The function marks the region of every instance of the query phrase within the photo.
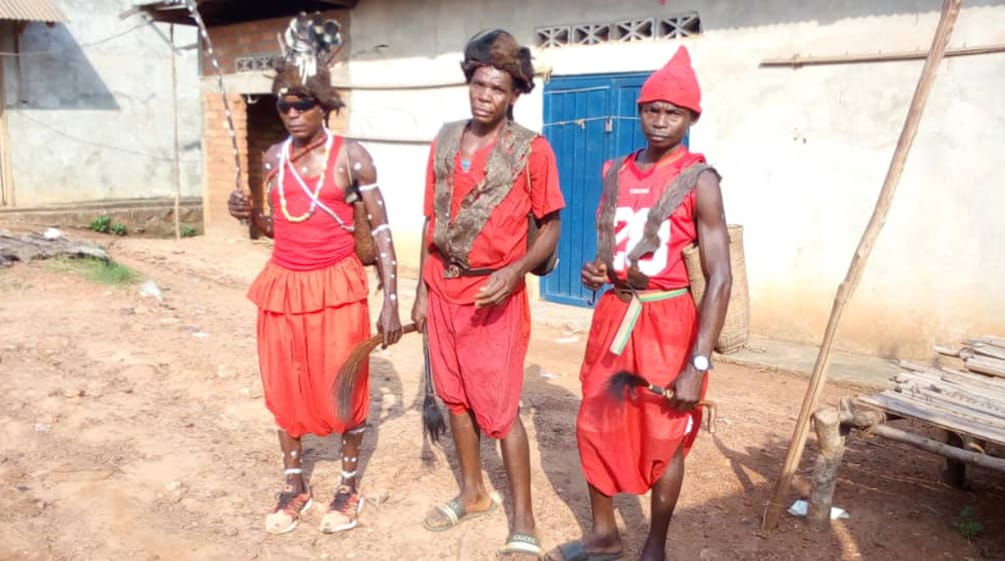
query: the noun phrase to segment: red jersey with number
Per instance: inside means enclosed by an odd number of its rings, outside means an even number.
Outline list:
[[[706,162],[703,155],[690,152],[683,146],[664,157],[643,172],[636,163],[639,151],[625,158],[618,176],[618,206],[615,213],[615,248],[613,267],[618,278],[625,280],[627,276],[627,254],[642,238],[649,210],[684,168],[699,162]],[[639,270],[650,279],[649,289],[670,290],[689,286],[689,278],[683,258],[682,250],[697,240],[697,227],[694,219],[696,194],[693,189],[657,231],[661,246],[658,250],[642,255],[638,262]],[[612,162],[608,161],[603,167],[605,174]]]

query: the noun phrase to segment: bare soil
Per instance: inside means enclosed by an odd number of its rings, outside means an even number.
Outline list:
[[[372,411],[362,457],[363,491],[367,498],[358,529],[333,537],[318,533],[319,510],[314,510],[294,533],[280,537],[265,534],[262,523],[281,485],[281,462],[273,423],[263,403],[255,353],[254,309],[243,294],[268,256],[268,246],[241,240],[203,237],[178,242],[130,239],[113,241],[111,255],[159,284],[164,302],[141,296],[137,286],[107,287],[41,261],[0,271],[0,560],[151,560],[493,559],[508,530],[504,511],[434,535],[420,526],[426,509],[457,491],[451,445],[432,446],[421,439],[421,350],[416,336],[372,357]],[[670,534],[669,559],[732,560],[838,560],[1005,559],[1005,477],[971,468],[967,490],[955,490],[940,482],[941,459],[885,440],[852,438],[834,500],[852,515],[822,534],[809,530],[801,520],[785,514],[777,532],[759,531],[760,515],[782,463],[806,383],[803,377],[722,365],[714,370],[710,392],[721,408],[717,435],[702,434],[687,462],[684,489]],[[586,335],[537,325],[527,363],[522,418],[531,436],[534,499],[540,535],[548,548],[579,535],[589,518],[586,490],[579,468],[574,428],[579,396],[577,375]],[[329,502],[339,470],[337,437],[304,441],[317,504]],[[623,495],[616,501],[630,560],[636,556],[647,527],[648,498]],[[483,445],[484,469],[494,488],[505,494],[504,470],[494,441]],[[965,507],[984,530],[970,542],[956,526]],[[806,476],[816,450],[810,441],[793,497],[806,495]],[[824,398],[830,403],[860,390],[831,385]],[[407,318],[410,287],[405,282],[401,313]]]

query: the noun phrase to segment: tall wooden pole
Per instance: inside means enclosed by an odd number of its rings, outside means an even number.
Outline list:
[[[790,486],[804,449],[811,414],[814,410],[825,383],[832,344],[847,301],[856,289],[873,246],[884,224],[908,155],[917,132],[919,123],[938,69],[947,48],[952,29],[959,14],[962,0],[944,0],[941,17],[928,55],[887,174],[872,215],[854,255],[845,279],[838,288],[834,303],[790,445],[786,459],[772,496],[765,509],[762,524],[763,529],[774,529],[785,506]]]
[[[170,59],[171,63],[172,96],[173,108],[173,126],[174,154],[175,170],[174,177],[175,183],[174,206],[174,225],[176,241],[181,238],[180,221],[181,176],[180,159],[178,115],[178,92],[176,66],[176,50],[174,37],[175,25],[171,23],[169,29],[169,34],[171,55]]]

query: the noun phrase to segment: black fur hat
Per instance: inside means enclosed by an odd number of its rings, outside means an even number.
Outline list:
[[[513,77],[515,89],[522,93],[530,93],[534,87],[534,71],[531,59],[530,49],[520,45],[510,33],[501,29],[492,29],[479,32],[470,39],[464,48],[464,59],[461,65],[467,82],[470,82],[476,70],[483,66],[492,66],[508,73]]]

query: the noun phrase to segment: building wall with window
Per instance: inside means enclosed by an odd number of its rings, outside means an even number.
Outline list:
[[[175,113],[168,25],[148,23],[139,16],[122,19],[118,15],[130,5],[119,0],[60,0],[59,5],[67,17],[67,23],[48,25],[36,21],[7,26],[0,36],[1,57],[13,190],[5,205],[21,209],[58,204],[137,199],[172,199],[176,190],[176,157],[173,133]],[[197,70],[198,56],[195,31],[188,27],[175,28],[177,97],[181,197],[198,199],[201,193],[201,117]]]
[[[937,3],[916,0],[815,3],[780,0],[752,4],[738,0],[624,1],[588,0],[514,3],[462,0],[364,1],[351,11],[353,47],[347,73],[353,86],[348,132],[365,140],[376,160],[403,266],[416,266],[423,181],[429,142],[443,121],[467,117],[469,108],[458,64],[465,39],[485,27],[506,27],[523,43],[537,44],[568,26],[571,44],[534,49],[536,66],[555,77],[651,71],[665,64],[679,44],[688,46],[703,89],[704,114],[691,133],[691,149],[705,153],[721,172],[728,222],[743,224],[754,333],[810,343],[820,339],[836,291],[872,211],[923,64],[921,60],[780,68],[761,67],[763,58],[927,50],[938,19]],[[838,347],[892,356],[927,355],[930,344],[984,332],[1005,333],[1005,253],[996,248],[1005,235],[1005,189],[999,153],[1005,142],[1005,105],[998,102],[1005,87],[1005,54],[947,58],[943,63],[888,220],[838,335]],[[968,2],[955,28],[951,47],[1005,43],[1005,4],[999,1]],[[535,90],[517,103],[516,119],[530,128],[545,130],[543,78]],[[690,13],[698,13],[701,32],[682,38],[663,38],[662,20]],[[630,41],[621,41],[615,30],[595,44],[574,44],[591,36],[584,24],[611,25],[642,32]],[[646,36],[645,23],[651,17],[654,29]]]

